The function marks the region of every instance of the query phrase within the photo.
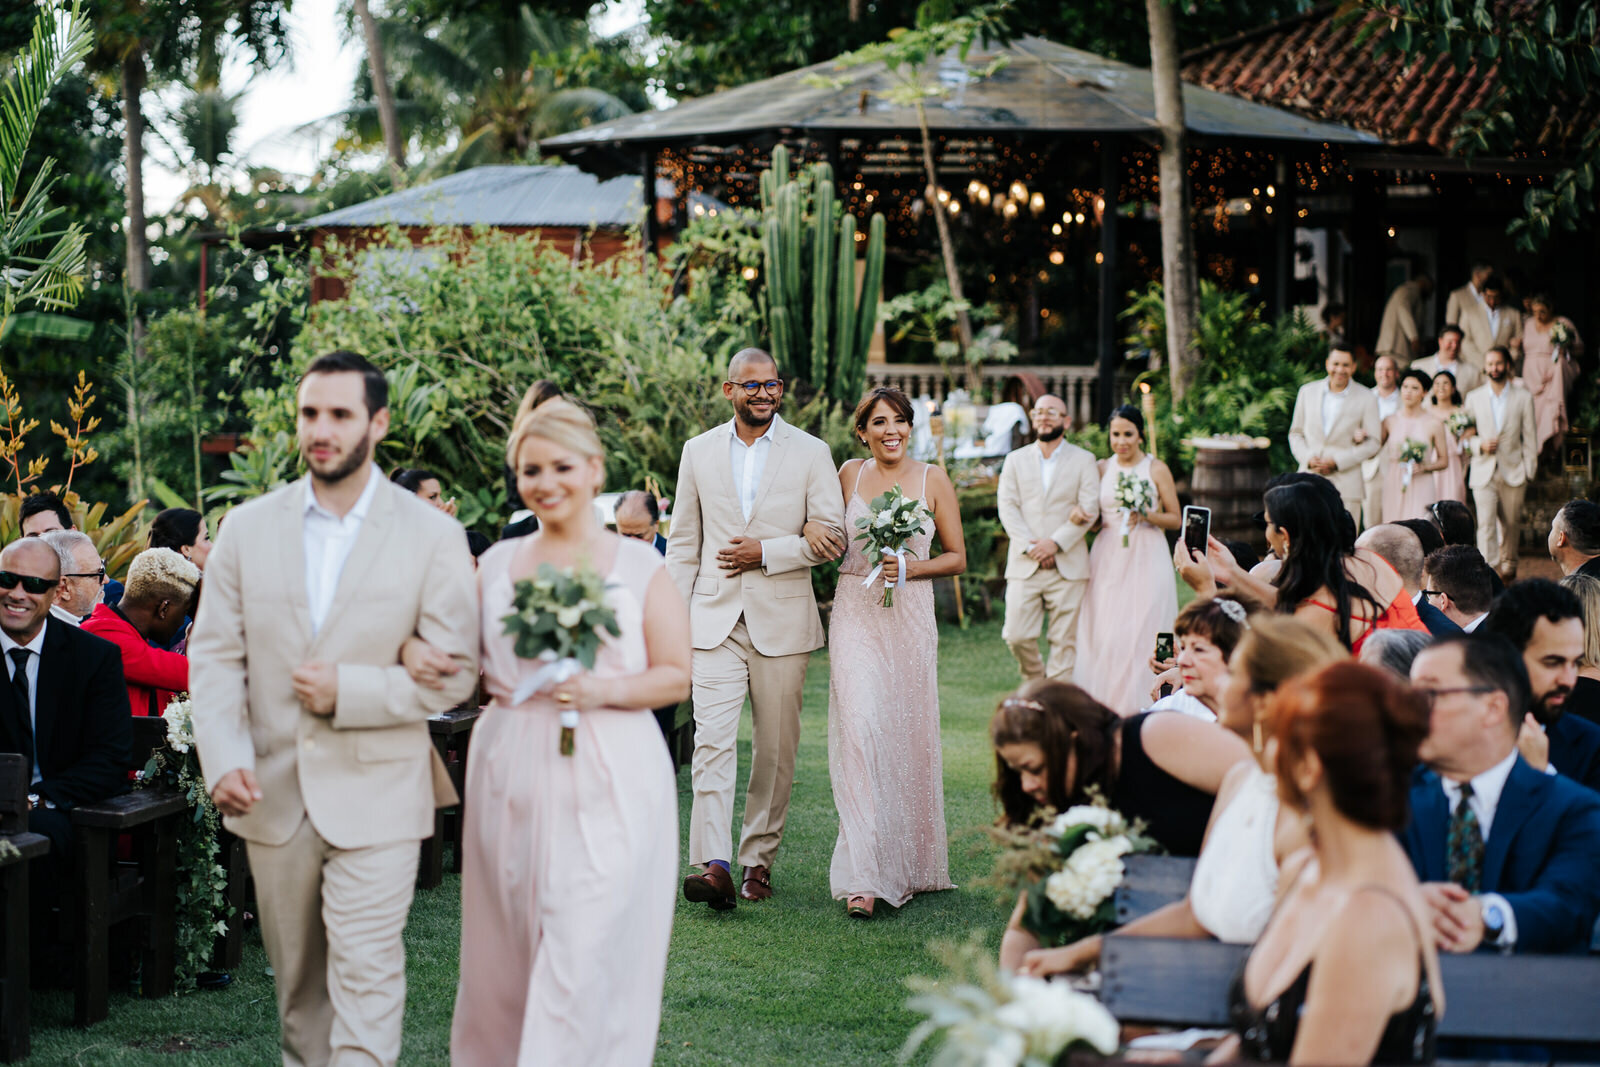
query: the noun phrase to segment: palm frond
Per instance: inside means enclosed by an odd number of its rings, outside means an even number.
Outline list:
[[[0,205],[7,204],[14,193],[28,145],[47,97],[54,86],[71,68],[88,55],[92,45],[92,28],[89,18],[81,11],[81,0],[74,0],[69,10],[58,0],[48,0],[35,21],[32,39],[26,49],[16,57],[12,75],[0,89]]]

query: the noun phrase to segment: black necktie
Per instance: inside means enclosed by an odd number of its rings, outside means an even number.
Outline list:
[[[34,762],[34,742],[30,696],[27,675],[27,664],[30,651],[24,648],[14,648],[8,654],[13,663],[13,669],[11,681],[15,704],[21,720],[23,743],[25,747],[24,755],[28,758],[30,764]]]

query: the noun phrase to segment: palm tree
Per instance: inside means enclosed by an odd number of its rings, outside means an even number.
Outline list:
[[[1155,112],[1162,139],[1158,156],[1160,212],[1169,368],[1172,402],[1181,400],[1193,376],[1194,355],[1192,345],[1197,298],[1195,265],[1189,208],[1189,186],[1185,167],[1186,125],[1179,71],[1179,54],[1172,0],[1145,0],[1150,38]]]

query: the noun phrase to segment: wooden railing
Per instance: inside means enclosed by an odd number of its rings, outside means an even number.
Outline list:
[[[1099,421],[1098,400],[1098,368],[1086,366],[996,364],[982,367],[979,392],[973,399],[978,404],[996,403],[1007,398],[1003,394],[1007,382],[1023,374],[1038,377],[1046,392],[1062,397],[1075,426],[1080,427]],[[964,370],[954,367],[949,370],[939,364],[906,364],[870,363],[867,368],[868,387],[887,385],[898,388],[914,399],[925,394],[941,402],[953,388],[966,388],[967,380]],[[1117,395],[1124,398],[1131,385],[1131,376],[1120,373],[1117,377]]]

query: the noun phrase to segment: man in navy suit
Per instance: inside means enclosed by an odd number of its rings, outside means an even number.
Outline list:
[[[1509,640],[1522,654],[1531,687],[1531,712],[1521,728],[1518,745],[1525,759],[1538,771],[1552,764],[1557,772],[1600,791],[1600,727],[1580,716],[1564,714],[1577,680],[1578,664],[1585,652],[1584,611],[1575,594],[1550,581],[1539,579],[1515,583],[1495,601],[1479,632],[1499,634]]]
[[[1412,819],[1400,838],[1420,878],[1440,950],[1469,953],[1482,947],[1504,952],[1557,953],[1586,951],[1600,902],[1600,796],[1563,776],[1535,771],[1517,752],[1517,735],[1530,699],[1527,673],[1517,649],[1499,635],[1471,634],[1442,638],[1419,653],[1412,667],[1411,682],[1430,704],[1430,732],[1418,751],[1422,761],[1411,788]]]
[[[1424,551],[1421,539],[1413,530],[1396,523],[1385,523],[1368,528],[1357,541],[1357,546],[1371,550],[1387,561],[1401,579],[1406,592],[1411,598],[1421,620],[1432,636],[1439,637],[1461,632],[1460,627],[1429,603],[1423,592]]]
[[[1493,583],[1495,575],[1474,545],[1448,545],[1429,554],[1424,561],[1423,599],[1465,632],[1475,632],[1486,618],[1494,598]]]

